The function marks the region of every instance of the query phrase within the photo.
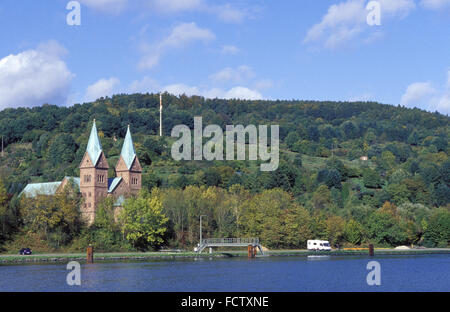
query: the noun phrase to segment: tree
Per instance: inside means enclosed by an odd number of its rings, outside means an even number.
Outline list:
[[[185,208],[186,204],[185,194],[183,190],[171,188],[163,191],[162,194],[163,210],[165,215],[169,218],[170,222],[170,226],[178,243],[185,244],[185,233],[188,228],[188,213]]]
[[[365,187],[370,188],[377,188],[381,187],[382,183],[382,181],[380,175],[374,170],[368,168],[363,171],[363,182]]]
[[[287,210],[284,216],[284,230],[285,234],[284,239],[284,246],[287,248],[306,248],[307,241],[312,235],[311,228],[309,223],[310,219],[310,216],[307,210],[297,204],[293,204],[291,208]]]
[[[312,201],[315,209],[320,210],[330,206],[332,203],[331,193],[327,186],[326,185],[322,185],[317,188],[313,195]]]
[[[398,215],[398,211],[396,205],[393,204],[387,201],[383,205],[379,210],[381,212],[383,212],[389,214],[393,217],[397,217]]]
[[[336,246],[341,244],[344,238],[345,221],[342,217],[338,216],[330,216],[326,221],[326,229],[327,237],[329,241],[332,246]]]
[[[400,226],[398,220],[393,216],[389,213],[384,211],[376,211],[369,217],[368,224],[368,234],[369,238],[375,240],[373,241],[379,244],[393,246],[407,242],[407,235]]]
[[[146,250],[151,247],[151,248],[156,249],[164,242],[163,237],[167,230],[167,226],[168,218],[163,214],[160,194],[158,190],[153,190],[150,194],[148,191],[142,190],[137,197],[131,197],[126,200],[122,211],[119,218],[122,226],[122,231],[128,241],[136,248],[140,250]]]
[[[428,247],[448,247],[450,244],[450,211],[447,209],[438,209],[433,215],[430,220],[426,230],[424,234],[424,240],[423,244]]]
[[[389,170],[393,168],[394,167],[396,163],[396,159],[392,152],[388,151],[384,151],[381,156],[381,160],[379,164],[381,168],[385,170]]]
[[[404,202],[405,202],[409,201],[410,193],[406,185],[404,184],[389,184],[386,188],[387,193],[389,194],[392,201],[394,203],[398,205]]]
[[[1,177],[0,178],[0,213],[1,231],[0,240],[2,240],[6,235],[6,225],[8,217],[8,195],[3,181]]]
[[[262,192],[245,201],[242,206],[242,215],[239,220],[239,225],[243,234],[249,236],[259,237],[264,245],[270,248],[276,248],[292,246],[301,243],[302,240],[300,230],[305,224],[305,211],[300,210],[288,193],[280,189],[273,189]],[[299,223],[285,222],[288,220]]]
[[[436,188],[434,194],[435,200],[435,204],[438,206],[444,206],[450,203],[450,189],[446,184],[442,183],[440,183]]]
[[[329,160],[326,162],[327,169],[334,169],[338,171],[339,171],[340,175],[345,178],[346,177],[348,176],[348,170],[345,166],[342,161],[335,157],[334,157]]]
[[[70,183],[62,191],[53,196],[40,195],[33,198],[22,197],[20,204],[20,212],[26,229],[39,234],[55,248],[58,248],[71,242],[80,232],[82,224],[80,208],[81,199],[79,193],[72,190]]]
[[[342,189],[342,185],[341,182],[342,178],[341,175],[338,170],[334,169],[328,170],[329,169],[324,169],[320,171],[319,172],[317,176],[317,182],[319,183],[323,183],[329,187],[330,188],[334,187],[338,189]]]
[[[49,159],[53,165],[57,165],[63,162],[63,163],[68,162],[73,162],[75,153],[77,151],[78,147],[71,135],[67,134],[59,134],[51,144],[49,150]]]
[[[347,121],[342,124],[342,129],[344,133],[345,136],[348,140],[356,138],[359,135],[357,127],[356,127],[352,121]]]
[[[300,140],[300,137],[297,132],[290,132],[285,139],[285,141],[289,148],[292,148],[294,144]]]
[[[122,249],[122,244],[124,240],[121,234],[119,225],[116,221],[115,209],[114,204],[116,200],[114,197],[106,197],[100,201],[96,210],[94,224],[90,228],[91,239],[89,243],[93,244],[94,248],[97,250],[109,251]]]
[[[344,236],[345,240],[354,245],[360,245],[363,239],[364,233],[364,229],[360,223],[352,219],[350,219],[346,224],[344,230]]]
[[[294,157],[294,161],[293,162],[296,167],[301,168],[302,166],[302,158],[300,154],[296,154]]]

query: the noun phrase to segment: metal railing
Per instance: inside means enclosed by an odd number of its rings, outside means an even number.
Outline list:
[[[196,249],[196,251],[199,255],[205,248],[211,247],[209,248],[216,247],[242,247],[252,245],[253,247],[257,247],[260,251],[263,256],[264,252],[259,242],[259,238],[209,238],[207,239],[203,239]]]
[[[214,244],[221,245],[255,245],[259,244],[259,238],[207,238],[209,239],[204,239],[202,240],[202,244],[211,245],[216,245]]]

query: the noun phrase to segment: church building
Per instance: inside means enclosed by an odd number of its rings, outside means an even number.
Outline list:
[[[62,190],[69,180],[75,182],[79,187],[83,200],[81,209],[82,215],[85,220],[89,225],[94,222],[96,209],[100,201],[107,196],[111,196],[116,199],[115,206],[120,208],[127,196],[136,195],[140,190],[142,186],[142,168],[136,154],[129,126],[124,141],[119,159],[115,167],[115,178],[108,178],[108,172],[109,166],[98,135],[95,119],[94,121],[85,153],[79,167],[80,173],[80,178],[67,177],[60,182],[29,184],[21,193],[28,197],[32,198],[38,195],[46,195],[51,196]]]

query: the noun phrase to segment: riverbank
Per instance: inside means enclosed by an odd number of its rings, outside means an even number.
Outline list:
[[[229,251],[197,254],[193,252],[185,252],[172,252],[120,253],[94,253],[94,262],[111,261],[132,261],[155,260],[192,259],[199,258],[206,258],[243,257],[247,257],[247,251]],[[37,254],[25,256],[15,255],[0,255],[0,264],[40,263],[68,262],[73,261],[86,262],[86,254],[77,253],[71,254]],[[349,256],[368,255],[368,250],[335,250],[327,252],[317,252],[305,250],[269,250],[264,256],[274,257],[279,256],[287,257],[292,256],[328,255],[331,256]],[[450,248],[416,249],[399,250],[397,249],[381,249],[375,249],[375,255],[410,255],[433,254],[450,254]]]

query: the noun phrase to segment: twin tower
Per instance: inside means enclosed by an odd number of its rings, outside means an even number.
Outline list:
[[[108,172],[109,166],[101,145],[98,135],[96,124],[94,120],[86,151],[79,167],[80,171],[80,191],[84,200],[81,211],[88,224],[93,224],[95,217],[95,213],[99,203],[105,197],[112,196],[115,200],[115,207],[121,207],[126,197],[137,194],[142,186],[142,168],[136,154],[129,125],[119,159],[116,165],[114,178],[108,178]]]

